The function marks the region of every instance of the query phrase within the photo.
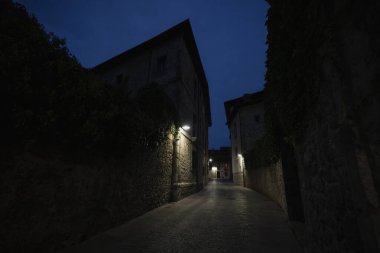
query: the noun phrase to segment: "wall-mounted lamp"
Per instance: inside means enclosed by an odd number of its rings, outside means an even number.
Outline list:
[[[186,131],[189,130],[190,130],[191,127],[188,125],[184,125],[183,124],[182,129]]]
[[[214,160],[211,158],[210,157],[209,162],[212,162]]]

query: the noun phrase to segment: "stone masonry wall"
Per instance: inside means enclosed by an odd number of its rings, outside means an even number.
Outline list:
[[[191,184],[198,183],[197,189],[201,189],[207,182],[206,168],[208,160],[207,156],[208,144],[208,127],[205,109],[206,98],[206,94],[203,94],[203,83],[196,70],[193,63],[191,54],[188,50],[185,39],[179,35],[171,38],[162,43],[158,44],[151,48],[126,59],[121,63],[117,65],[98,72],[104,79],[128,93],[132,96],[141,88],[145,85],[151,82],[158,83],[164,90],[172,100],[178,112],[180,119],[180,124],[189,124],[191,128],[188,132],[189,135],[197,138],[197,141],[188,147],[184,142],[182,149],[186,155],[182,155],[181,162],[182,160],[180,174],[183,179],[178,179],[184,188],[183,194],[193,192]],[[166,61],[165,71],[160,73],[159,69],[158,60],[165,55]],[[192,166],[192,160],[186,161],[192,157],[192,146],[195,151],[197,166]],[[120,74],[124,77],[122,83],[117,83],[117,78]],[[192,171],[192,167],[197,167],[197,171]]]
[[[207,153],[208,149],[208,127],[206,111],[205,107],[207,102],[203,87],[206,83],[202,83],[203,81],[197,73],[195,66],[190,53],[187,48],[185,40],[182,38],[182,43],[179,51],[178,51],[180,62],[179,67],[181,75],[181,83],[180,85],[181,89],[179,101],[180,101],[179,107],[181,116],[184,123],[190,124],[192,128],[188,131],[192,136],[198,138],[193,144],[194,155],[198,157],[191,161],[198,163],[192,166],[197,169],[194,172],[195,177],[194,181],[198,184],[198,189],[200,189],[207,184],[207,177],[206,173],[207,171],[208,157]]]
[[[372,0],[364,1],[296,1],[291,5],[275,0],[271,0],[268,22],[268,94],[276,99],[287,99],[279,108],[278,116],[283,132],[295,147],[303,198],[308,252],[318,253],[327,252],[357,253],[380,252],[379,222],[380,218],[379,198],[380,188],[380,88],[380,29],[380,2]],[[306,124],[295,125],[288,122],[302,122]]]
[[[196,172],[193,167],[192,160],[192,147],[193,143],[191,141],[188,137],[181,133],[180,132],[179,151],[179,181],[180,187],[181,197],[185,197],[197,191],[197,183]]]
[[[239,127],[240,123],[240,115],[236,113],[236,116],[232,121],[230,124],[230,128],[231,150],[231,160],[233,176],[233,180],[234,184],[236,184],[242,186],[244,185],[243,180],[243,174],[238,157],[239,152],[241,155],[241,137],[240,139],[241,133],[241,128]]]
[[[287,206],[285,194],[284,182],[283,175],[281,159],[275,163],[265,167],[257,168],[248,167],[249,165],[247,164],[247,168],[245,172],[246,182],[246,186],[265,195],[274,201],[287,213]]]
[[[239,113],[240,124],[241,152],[243,154],[248,153],[251,149],[256,140],[263,136],[264,132],[264,107],[263,103],[258,103],[240,108]]]
[[[43,158],[28,154],[20,155],[12,160],[2,161],[2,174],[0,182],[0,244],[1,252],[52,252],[56,250],[84,240],[96,234],[144,213],[169,201],[171,185],[173,141],[170,139],[154,152],[141,149],[137,149],[132,152],[122,161],[109,161],[94,159],[91,163],[79,164],[63,160],[59,156]]]

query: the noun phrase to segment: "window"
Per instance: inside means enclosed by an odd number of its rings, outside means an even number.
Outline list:
[[[193,91],[194,99],[196,99],[197,95],[197,81],[194,77],[194,90]]]
[[[123,78],[123,90],[126,92],[128,92],[129,78],[130,77],[126,76]]]
[[[116,87],[122,90],[123,91],[128,92],[128,78],[129,80],[128,76],[124,76],[123,74],[118,74],[116,77]]]
[[[116,76],[116,82],[117,84],[121,84],[123,81],[123,74],[120,74]]]
[[[166,66],[167,56],[165,55],[160,57],[157,60],[157,73],[162,74],[166,72]]]
[[[256,115],[255,114],[254,119],[256,122],[260,122],[260,115]]]
[[[182,55],[181,57],[182,53],[182,51],[180,48],[177,52],[177,58],[176,62],[177,60],[176,69],[176,76],[179,78],[180,77],[182,72],[181,67],[182,62],[181,61]]]

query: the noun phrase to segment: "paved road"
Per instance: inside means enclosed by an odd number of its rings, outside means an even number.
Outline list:
[[[229,252],[238,253],[242,252],[265,253],[301,253],[302,251],[289,227],[282,210],[274,203],[263,196],[251,190],[231,184],[212,182],[202,191],[175,203],[170,203],[147,213],[116,228],[110,230],[72,248],[62,251],[66,253],[101,253],[160,252],[203,252],[207,253],[218,252]]]

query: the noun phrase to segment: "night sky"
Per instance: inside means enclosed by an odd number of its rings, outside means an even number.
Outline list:
[[[228,130],[225,124],[224,101],[232,99],[263,89],[265,71],[266,31],[265,23],[268,4],[263,0],[113,0],[66,0],[62,1],[50,0],[17,0],[21,4],[25,5],[28,11],[36,16],[40,23],[44,25],[46,31],[53,32],[66,40],[68,48],[84,67],[92,67],[122,52],[143,42],[188,18],[191,23],[210,89],[211,110],[213,123],[209,133],[209,148],[216,148],[230,145],[228,137]]]

